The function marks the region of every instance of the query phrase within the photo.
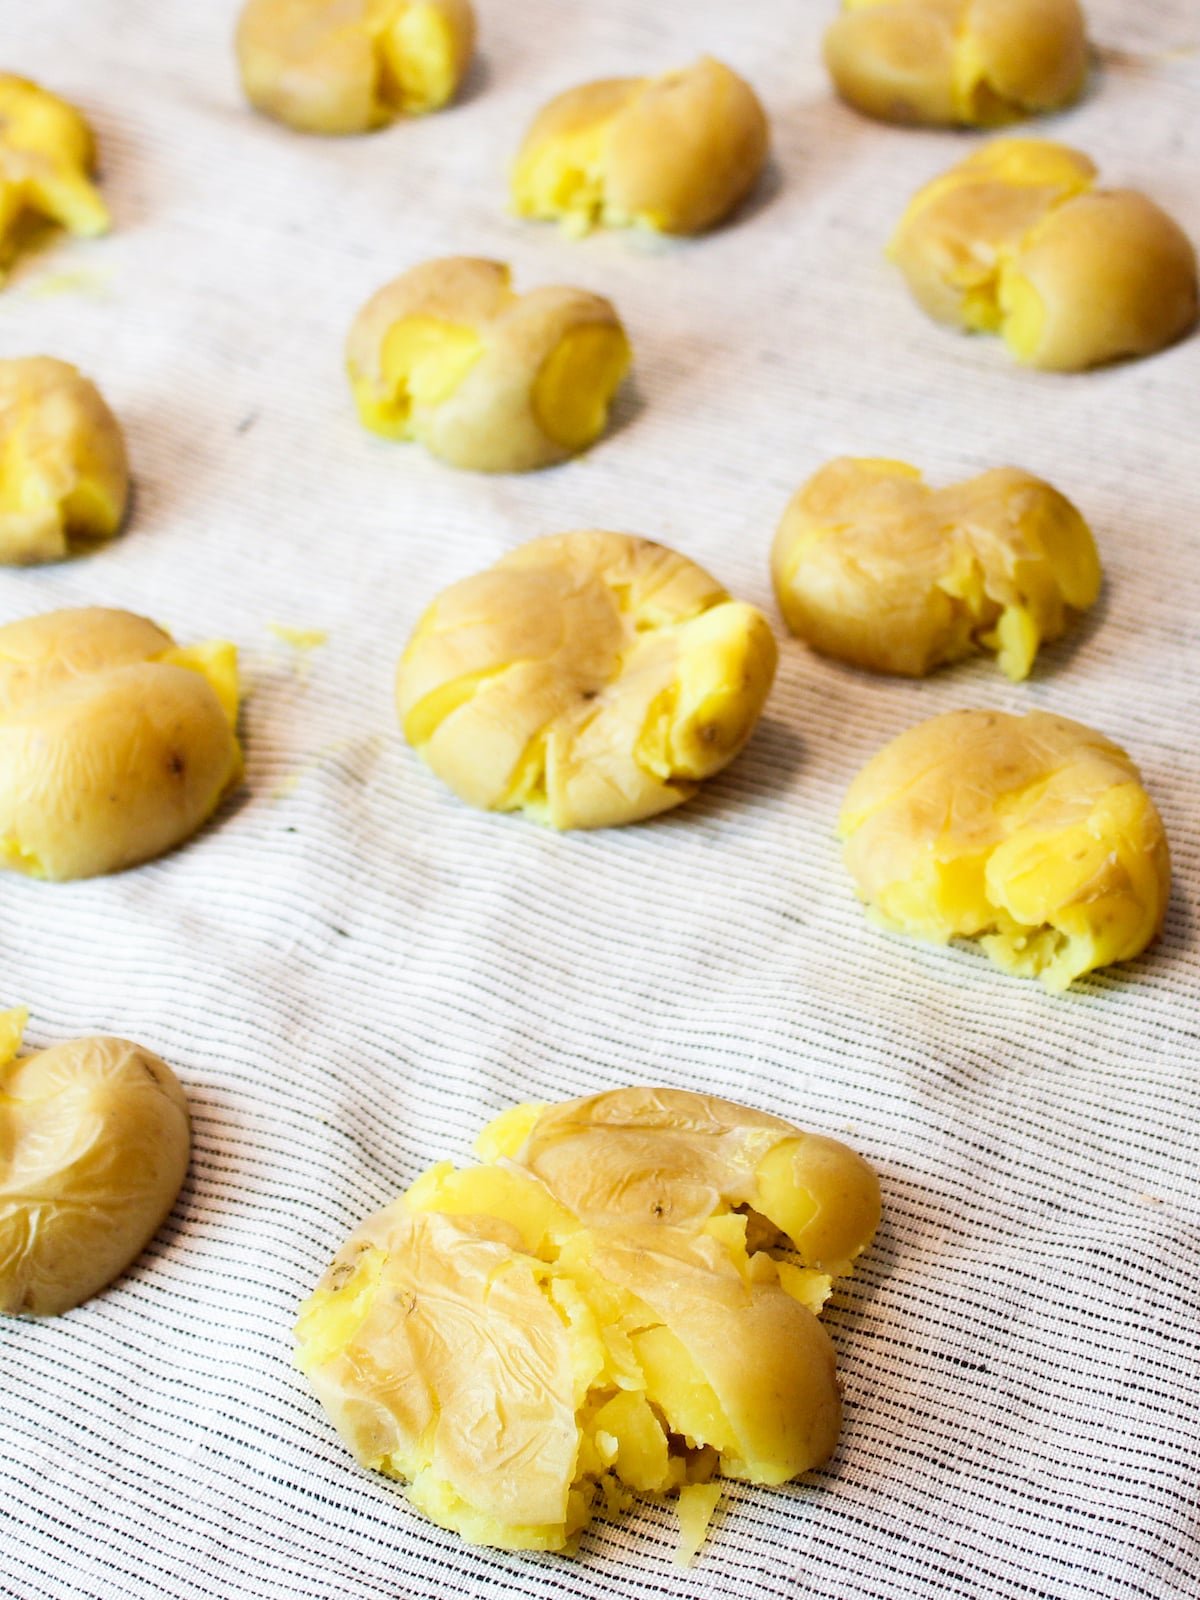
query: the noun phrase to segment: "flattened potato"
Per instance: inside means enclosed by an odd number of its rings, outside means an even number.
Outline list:
[[[121,429],[96,387],[69,364],[46,356],[0,360],[0,564],[32,564],[64,558],[76,545],[88,545],[114,536],[124,519],[129,487],[127,459]]]
[[[9,74],[0,74],[0,280],[10,267],[28,233],[30,221],[39,218],[87,238],[107,232],[111,222],[105,203],[89,177],[95,167],[95,144],[89,125],[76,109],[31,81]]]
[[[842,12],[825,34],[825,59],[839,94],[857,109],[882,120],[904,124],[993,126],[1063,107],[1079,97],[1087,78],[1088,56],[1085,21],[1077,0],[843,0]]]
[[[902,462],[843,457],[824,466],[794,496],[779,527],[771,557],[777,597],[789,628],[817,650],[875,671],[918,676],[982,650],[995,650],[1001,667],[1014,681],[1027,677],[1041,642],[1061,636],[1073,614],[1090,606],[1100,593],[1101,569],[1090,529],[1074,506],[1047,483],[1017,468],[999,468],[935,492],[915,469]]]
[[[169,1213],[185,1177],[190,1153],[190,1125],[186,1096],[175,1074],[159,1057],[129,1041],[107,1037],[81,1038],[19,1059],[17,1054],[27,1015],[20,1010],[0,1014],[0,1313],[44,1316],[61,1314],[97,1293],[136,1259]]]
[[[123,611],[89,608],[53,612],[0,627],[0,865],[55,881],[115,872],[164,853],[194,833],[241,778],[241,757],[235,731],[238,708],[236,649],[222,641],[183,649],[152,622]]]
[[[840,1400],[832,1345],[817,1318],[834,1282],[871,1241],[881,1214],[878,1183],[871,1169],[843,1144],[714,1097],[671,1089],[632,1088],[557,1105],[516,1107],[487,1128],[476,1145],[484,1164],[462,1170],[442,1162],[351,1236],[300,1313],[297,1362],[361,1465],[407,1481],[409,1498],[432,1519],[472,1541],[511,1549],[573,1549],[595,1506],[617,1509],[635,1493],[680,1493],[685,1548],[695,1549],[717,1498],[711,1489],[697,1501],[687,1490],[720,1473],[760,1484],[780,1484],[825,1461],[839,1436]]]
[[[1137,191],[1096,189],[1094,163],[1070,147],[1035,139],[999,139],[988,144],[920,190],[908,206],[888,248],[919,304],[933,319],[969,331],[999,333],[1020,363],[1049,370],[1076,371],[1117,359],[1152,354],[1183,336],[1197,321],[1197,252],[1175,222],[1152,201]]]
[[[437,111],[452,99],[468,69],[475,42],[475,18],[469,0],[246,0],[236,32],[236,49],[245,95],[256,109],[298,130],[322,134],[356,134],[378,128],[402,116]]]
[[[1170,895],[1169,852],[1160,817],[1130,757],[1108,739],[1075,721],[1041,712],[1021,716],[970,709],[939,716],[908,730],[880,751],[859,773],[845,798],[840,821],[846,861],[857,890],[881,927],[941,943],[956,937],[978,938],[992,960],[1009,972],[1038,977],[1048,990],[1058,993],[1087,971],[1137,956],[1161,930]]]
[[[751,192],[765,163],[768,145],[768,122],[752,87],[723,64],[705,55],[689,68],[656,77],[600,80],[564,92],[544,107],[529,128],[510,174],[512,205],[518,216],[560,221],[567,234],[582,235],[597,226],[638,226],[669,234],[697,234],[724,219]]]
[[[690,799],[700,782],[724,768],[747,742],[766,700],[778,654],[770,625],[755,607],[735,601],[700,567],[665,547],[626,534],[586,531],[534,540],[507,554],[492,568],[448,588],[423,615],[401,659],[395,687],[403,734],[440,778],[468,803],[488,810],[519,810],[555,828],[593,828],[638,821]]]
[[[356,316],[347,344],[347,369],[361,420],[371,430],[393,439],[420,439],[433,454],[454,466],[481,471],[525,471],[556,463],[586,448],[604,432],[610,403],[631,362],[630,344],[609,300],[572,287],[543,287],[518,296],[511,288],[509,267],[490,260],[456,257],[425,262],[379,290]]]

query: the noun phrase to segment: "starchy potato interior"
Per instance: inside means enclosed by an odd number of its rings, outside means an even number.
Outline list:
[[[606,198],[606,143],[615,117],[639,92],[645,80],[628,79],[603,86],[607,92],[591,94],[580,90],[574,107],[564,97],[554,104],[562,110],[549,118],[540,130],[536,124],[519,152],[512,171],[511,186],[513,205],[518,215],[560,220],[566,233],[580,237],[605,222],[617,227],[637,220],[611,211]]]
[[[594,323],[570,329],[546,358],[533,384],[532,403],[536,417],[547,435],[571,453],[583,450],[601,435],[606,424],[611,400],[629,368],[632,352],[621,327]]]
[[[473,328],[437,317],[420,315],[403,318],[386,333],[380,361],[382,381],[377,383],[358,377],[352,385],[362,422],[374,431],[392,438],[413,438],[422,413],[451,396],[483,352],[482,340]]]
[[[0,74],[0,261],[0,274],[8,267],[19,247],[27,215],[33,212],[77,235],[92,236],[106,232],[110,221],[106,205],[89,177],[94,161],[94,141],[85,120],[73,107],[30,81],[8,74]]]
[[[441,7],[417,1],[401,6],[394,18],[378,37],[382,68],[381,81],[384,98],[407,114],[421,114],[440,108],[452,98],[460,78],[460,47],[450,20]]]

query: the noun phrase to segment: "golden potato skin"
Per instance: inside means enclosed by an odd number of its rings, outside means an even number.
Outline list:
[[[534,540],[512,551],[490,569],[449,587],[427,610],[401,658],[395,685],[403,734],[438,776],[464,800],[485,810],[519,810],[557,829],[605,827],[637,821],[679,805],[734,758],[752,733],[773,680],[778,651],[768,622],[754,607],[734,600],[703,569],[666,547],[623,533],[583,531]]]
[[[253,107],[299,131],[333,135],[359,134],[384,126],[400,116],[421,114],[441,108],[452,99],[467,71],[475,43],[475,16],[469,0],[247,0],[239,18],[235,43],[244,91]]]
[[[235,731],[237,711],[236,651],[228,644],[176,649],[170,636],[147,620],[115,609],[88,608],[48,613],[0,628],[0,864],[35,876],[60,881],[114,872],[164,853],[197,830],[241,777],[241,758]]]
[[[1170,893],[1169,853],[1161,820],[1133,762],[1117,745],[1081,724],[1040,711],[1023,716],[969,709],[933,718],[901,734],[863,767],[846,796],[839,825],[850,875],[878,925],[941,943],[955,937],[978,938],[991,959],[1010,972],[1038,977],[1048,990],[1059,993],[1083,973],[1139,955],[1161,930]]]
[[[70,364],[48,357],[0,359],[0,564],[32,564],[63,559],[78,545],[88,545],[114,536],[124,520],[129,490],[128,462],[121,428],[96,387]]]
[[[825,33],[825,60],[839,94],[859,111],[888,122],[930,126],[995,126],[1068,105],[1080,95],[1088,74],[1088,50],[1085,21],[1077,0],[843,0],[842,12]]]
[[[483,1164],[458,1171],[445,1161],[420,1177],[404,1196],[357,1228],[300,1312],[297,1361],[360,1464],[407,1481],[409,1498],[426,1514],[472,1541],[511,1549],[572,1550],[595,1505],[618,1510],[632,1494],[682,1491],[721,1472],[756,1483],[779,1484],[825,1461],[839,1436],[840,1402],[832,1345],[816,1317],[837,1275],[844,1275],[873,1236],[880,1217],[879,1183],[866,1163],[842,1144],[712,1096],[664,1088],[629,1088],[552,1106],[516,1106],[485,1129],[476,1146]]]
[[[1196,250],[1175,222],[1147,197],[1134,191],[1095,189],[1095,165],[1082,153],[1051,141],[1009,138],[991,142],[926,186],[912,199],[889,245],[889,254],[904,274],[913,295],[931,318],[965,330],[1000,333],[1019,362],[1045,370],[1078,371],[1118,359],[1152,354],[1184,336],[1195,325],[1198,303]]]
[[[171,1069],[154,1053],[120,1038],[99,1037],[77,1039],[19,1059],[17,1054],[25,1012],[0,1014],[0,1313],[52,1317],[83,1303],[134,1262],[169,1213],[186,1174],[190,1151],[190,1123],[185,1092]]]
[[[0,73],[0,281],[21,249],[31,219],[39,218],[87,238],[107,232],[111,222],[104,201],[89,178],[95,167],[95,144],[89,125],[74,107],[27,79]]]
[[[543,220],[558,219],[568,233],[581,234],[596,226],[641,226],[664,234],[699,234],[727,217],[752,190],[765,163],[768,146],[768,120],[752,88],[729,68],[705,55],[688,68],[658,77],[601,80],[569,90],[552,100],[534,119],[516,156],[511,175],[512,205],[518,215]]]
[[[1061,636],[1074,614],[1092,605],[1100,592],[1101,568],[1091,532],[1077,509],[1049,484],[1017,468],[998,468],[942,490],[933,490],[916,470],[902,462],[841,457],[823,466],[795,495],[779,525],[771,556],[777,598],[789,628],[817,651],[878,672],[918,676],[983,650],[995,650],[1002,670],[1016,682],[1028,676],[1040,644]]]
[[[347,370],[360,418],[365,427],[393,439],[419,439],[436,457],[462,469],[493,472],[527,471],[555,464],[588,447],[605,430],[610,402],[631,363],[632,349],[614,308],[607,299],[580,289],[547,286],[516,295],[507,265],[486,259],[454,257],[425,262],[380,289],[359,311],[347,340]]]

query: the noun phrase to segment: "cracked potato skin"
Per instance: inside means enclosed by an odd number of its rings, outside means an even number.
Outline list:
[[[0,627],[0,865],[56,881],[115,872],[162,854],[194,833],[241,778],[241,758],[235,730],[237,711],[236,651],[225,644],[178,649],[169,635],[148,620],[123,611],[87,608],[49,613]]]
[[[1101,734],[1066,718],[1038,711],[1022,716],[984,709],[941,715],[903,732],[865,765],[847,792],[839,823],[846,863],[860,897],[879,926],[942,944],[953,938],[978,938],[989,957],[1007,971],[1038,978],[1050,992],[1061,992],[1084,973],[1138,956],[1162,930],[1170,893],[1170,858],[1161,819],[1129,755]]]
[[[0,74],[0,280],[19,254],[30,220],[39,218],[85,238],[107,233],[111,221],[106,205],[91,179],[96,160],[95,141],[86,120],[73,106],[33,82],[11,74]]]
[[[619,1510],[634,1493],[681,1493],[681,1522],[688,1488],[716,1472],[760,1484],[781,1484],[828,1458],[841,1426],[833,1348],[817,1317],[837,1275],[847,1274],[880,1222],[879,1185],[869,1166],[843,1144],[713,1096],[663,1088],[629,1088],[553,1106],[516,1106],[485,1129],[476,1146],[482,1164],[459,1170],[441,1162],[351,1235],[299,1315],[297,1361],[360,1464],[406,1481],[409,1498],[427,1515],[471,1541],[511,1549],[573,1550],[596,1505]]]
[[[0,1016],[0,1312],[10,1315],[56,1316],[90,1299],[136,1260],[171,1210],[186,1174],[190,1152],[190,1123],[186,1095],[174,1073],[156,1054],[126,1040],[101,1036],[76,1039],[24,1057],[16,1056],[26,1013],[12,1012]]]
[[[519,810],[557,829],[613,826],[654,816],[691,798],[699,784],[725,767],[749,739],[772,683],[778,652],[770,626],[755,607],[733,600],[708,573],[681,555],[649,540],[612,532],[582,531],[533,540],[504,556],[493,567],[444,590],[418,624],[400,661],[395,684],[403,734],[443,782],[468,803],[488,810]]]
[[[28,565],[64,559],[76,548],[108,539],[119,531],[127,509],[129,489],[128,462],[121,428],[94,384],[66,362],[41,356],[0,360],[0,564]]]

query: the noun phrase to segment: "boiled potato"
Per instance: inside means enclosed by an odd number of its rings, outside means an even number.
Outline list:
[[[1077,98],[1087,78],[1088,52],[1084,17],[1076,0],[843,0],[842,12],[825,34],[825,59],[839,94],[857,109],[882,120],[907,124],[992,126],[1065,106]]]
[[[1027,677],[1040,643],[1062,635],[1072,614],[1091,606],[1100,591],[1101,569],[1089,527],[1075,507],[1046,482],[1016,468],[998,468],[942,490],[933,490],[913,467],[896,461],[842,457],[824,466],[795,494],[778,529],[771,558],[777,596],[789,628],[817,650],[875,671],[918,676],[983,649],[996,651],[1001,668],[1014,681]]]
[[[679,554],[645,539],[612,532],[586,531],[536,539],[509,553],[488,570],[449,587],[426,611],[402,656],[395,685],[403,733],[438,776],[466,802],[488,810],[519,810],[555,828],[591,828],[634,822],[671,808],[692,797],[699,783],[727,766],[749,738],[771,687],[778,652],[768,622],[755,607],[733,600],[705,571]]]
[[[524,471],[556,463],[588,447],[605,429],[610,401],[632,361],[629,341],[609,300],[574,288],[543,287],[518,296],[510,287],[510,268],[496,261],[458,257],[425,262],[382,288],[365,304],[354,321],[347,344],[347,371],[363,425],[391,439],[420,439],[433,454],[455,466],[482,471]]]
[[[767,158],[768,128],[765,114],[752,88],[729,68],[706,55],[688,68],[657,77],[598,80],[567,91],[548,103],[529,127],[511,173],[511,198],[518,216],[559,220],[568,234],[581,235],[596,226],[638,226],[669,234],[696,234],[724,219],[752,190]]]
[[[888,248],[919,304],[933,319],[970,331],[999,333],[1020,362],[1043,369],[1075,371],[1120,358],[1151,354],[1190,330],[1197,316],[1197,262],[1195,249],[1176,223],[1147,197],[1135,191],[1095,189],[1096,168],[1086,156],[1061,144],[1033,139],[999,139],[983,147],[918,192],[904,214]]]
[[[185,1092],[171,1069],[151,1051],[112,1036],[80,1038],[19,1059],[18,1052],[27,1014],[20,1010],[0,1014],[0,1313],[42,1316],[61,1314],[97,1293],[136,1259],[170,1211],[186,1174],[190,1149],[190,1124]]]
[[[64,101],[27,79],[0,73],[0,278],[8,269],[26,237],[31,220],[42,219],[83,237],[106,233],[111,221],[105,203],[89,178],[95,167],[95,147],[91,130],[80,113]]]
[[[300,131],[334,135],[364,133],[401,117],[435,111],[451,101],[467,70],[475,43],[475,17],[468,0],[247,0],[237,26],[236,49],[245,94],[254,107]]]
[[[0,359],[0,564],[31,564],[64,558],[75,546],[102,541],[116,534],[124,518],[129,490],[127,462],[122,430],[95,386],[68,363],[46,357]]]
[[[1009,972],[1038,977],[1049,991],[1060,992],[1083,973],[1139,955],[1162,928],[1171,885],[1168,850],[1161,819],[1128,755],[1102,735],[1066,718],[1040,712],[1019,716],[981,709],[940,715],[905,732],[870,760],[851,785],[839,820],[846,861],[858,892],[881,927],[942,943],[956,937],[978,938],[992,960]]]
[[[53,612],[0,627],[0,864],[36,877],[64,880],[117,871],[163,853],[196,831],[241,777],[241,759],[236,733],[238,686],[235,646],[221,641],[183,649],[152,622],[124,611],[86,608]]]
[[[409,1498],[432,1519],[471,1541],[511,1549],[571,1550],[595,1508],[618,1509],[635,1493],[680,1492],[686,1550],[697,1547],[715,1502],[714,1472],[760,1484],[780,1484],[825,1461],[839,1436],[840,1400],[832,1344],[816,1318],[833,1285],[871,1240],[881,1214],[878,1183],[869,1166],[840,1143],[715,1097],[672,1089],[629,1088],[557,1105],[516,1107],[487,1127],[476,1145],[483,1164],[460,1170],[443,1161],[353,1233],[303,1308],[297,1325],[298,1363],[361,1465],[407,1481]]]

